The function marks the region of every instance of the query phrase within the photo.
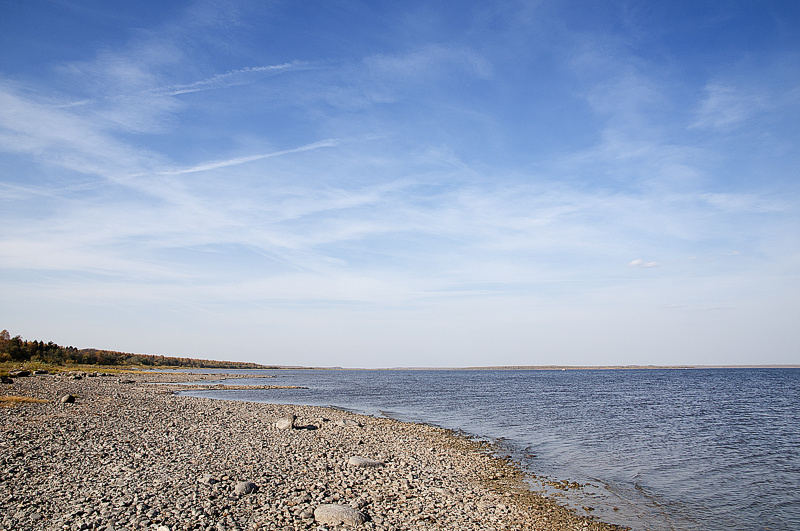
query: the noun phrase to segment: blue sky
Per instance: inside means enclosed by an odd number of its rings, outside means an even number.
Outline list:
[[[298,365],[383,367],[408,366],[800,363],[800,186],[800,4],[793,2],[261,2],[98,2],[29,0],[0,5],[0,329],[61,344],[145,353]]]

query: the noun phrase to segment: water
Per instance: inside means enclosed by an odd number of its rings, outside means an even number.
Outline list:
[[[403,370],[393,371],[349,370],[220,371],[277,377],[266,379],[239,380],[235,383],[302,385],[310,389],[202,391],[187,393],[199,396],[276,403],[336,406],[363,413],[438,425],[494,440],[533,474],[590,484],[580,493],[564,500],[574,507],[591,506],[600,519],[642,530],[660,531],[767,530],[800,529],[800,369],[728,369],[650,370],[495,371]]]

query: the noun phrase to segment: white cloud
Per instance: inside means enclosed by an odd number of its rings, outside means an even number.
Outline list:
[[[746,91],[739,87],[715,82],[708,84],[705,88],[706,96],[697,111],[697,120],[689,127],[694,127],[718,129],[729,129],[746,121],[756,114],[770,108],[769,99],[766,95],[751,91]]]
[[[660,265],[656,262],[643,262],[645,261],[641,259],[637,259],[632,261],[627,264],[632,267],[640,267],[647,268],[659,266]]]
[[[20,94],[7,85],[0,83],[0,150],[32,156],[38,161],[49,163],[88,174],[107,177],[138,172],[153,165],[161,157],[149,151],[131,146],[117,140],[105,131],[103,126],[96,120],[78,115],[66,109],[59,109]]]

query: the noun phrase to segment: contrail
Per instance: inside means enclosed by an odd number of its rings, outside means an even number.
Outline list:
[[[310,68],[305,62],[292,62],[278,65],[274,65],[254,67],[249,67],[233,70],[222,74],[218,74],[209,78],[186,85],[176,85],[168,88],[161,94],[169,96],[227,87],[244,84],[247,81],[231,81],[230,78],[240,75],[253,73],[266,72],[277,72]]]
[[[156,172],[160,175],[175,175],[199,172],[225,167],[232,166],[258,160],[293,153],[312,150],[323,147],[330,147],[338,145],[342,140],[337,139],[329,139],[309,144],[296,148],[269,153],[234,158],[227,160],[210,162],[187,168],[170,171]]]

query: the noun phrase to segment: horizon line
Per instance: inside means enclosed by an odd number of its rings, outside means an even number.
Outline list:
[[[381,367],[303,366],[269,365],[257,364],[262,365],[263,369],[240,369],[244,370],[388,370],[513,370],[621,370],[644,369],[669,369],[673,370],[684,369],[732,369],[755,368],[789,368],[800,369],[800,364],[757,364],[717,365],[600,365],[590,366],[568,365],[519,365],[497,366],[443,366],[433,367],[415,366]],[[230,368],[199,367],[195,370],[209,369],[226,370]],[[179,371],[184,367],[164,367],[168,369]],[[250,362],[237,362],[241,363],[252,363]]]

